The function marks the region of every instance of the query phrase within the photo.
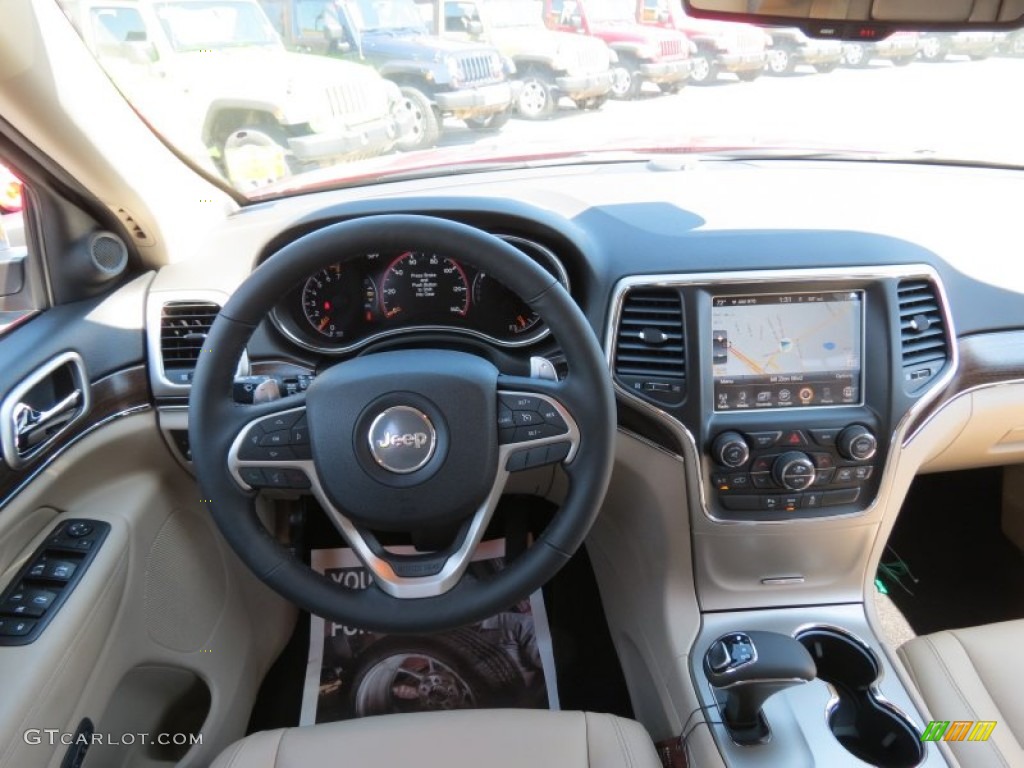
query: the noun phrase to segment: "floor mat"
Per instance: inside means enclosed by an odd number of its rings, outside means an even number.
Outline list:
[[[309,654],[300,726],[377,715],[475,708],[559,708],[550,633],[542,593],[538,593],[484,620],[451,631],[399,635],[368,631],[315,617],[311,618]],[[372,577],[350,548],[314,549],[311,565],[344,589],[361,590],[372,584]],[[483,580],[503,569],[505,560],[505,540],[485,541],[478,546],[468,571]],[[412,546],[403,548],[409,551],[392,550],[397,554],[413,554]]]
[[[550,630],[560,705],[562,709],[600,711],[630,718],[633,714],[623,674],[611,639],[596,583],[586,551],[581,549],[543,590]],[[294,726],[299,724],[309,645],[310,614],[300,613],[291,638],[263,681],[251,716],[247,732]],[[318,522],[310,524],[309,538],[322,546],[341,544],[340,538],[331,530],[317,528]],[[539,515],[535,531],[543,528],[543,516]]]
[[[889,540],[889,547],[881,561],[899,573],[907,568],[897,579],[883,577],[890,596],[918,634],[1024,617],[1024,555],[1001,533],[1001,470],[996,468],[924,475],[914,481]]]

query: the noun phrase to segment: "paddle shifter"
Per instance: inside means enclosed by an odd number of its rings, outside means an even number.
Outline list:
[[[816,666],[811,656],[801,643],[787,635],[764,631],[731,632],[716,640],[709,648],[704,659],[704,671],[713,688],[727,728],[736,744],[749,745],[765,742],[770,734],[762,711],[763,703],[774,694],[787,688],[813,680],[816,676]]]

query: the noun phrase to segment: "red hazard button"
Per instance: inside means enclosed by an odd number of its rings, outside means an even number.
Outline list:
[[[790,447],[804,446],[808,445],[808,439],[805,433],[800,430],[792,430],[784,432],[778,444]]]

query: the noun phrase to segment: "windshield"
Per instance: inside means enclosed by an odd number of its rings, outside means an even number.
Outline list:
[[[155,5],[156,15],[171,46],[177,52],[201,51],[212,49],[278,45],[278,38],[269,22],[258,6],[244,2],[233,2],[220,0],[198,1],[189,0],[188,2],[162,2]]]
[[[544,27],[542,15],[543,10],[541,3],[530,0],[481,0],[482,9],[481,13],[486,18],[488,25],[494,28]],[[446,5],[463,5],[463,3],[449,3]]]
[[[635,22],[635,11],[634,4],[629,0],[586,0],[585,7],[588,18],[593,21],[608,22]],[[567,1],[566,5],[572,4]]]
[[[1024,109],[1017,95],[1024,71],[1024,32],[900,33],[880,41],[849,43],[813,40],[794,30],[690,19],[659,0],[326,0],[138,0],[134,2],[75,0],[64,11],[98,61],[143,117],[190,160],[247,199],[295,195],[305,190],[378,183],[411,176],[448,175],[516,165],[574,163],[613,159],[640,160],[667,153],[697,153],[747,157],[817,156],[938,163],[1024,165]],[[237,56],[197,58],[194,53],[228,48],[251,53],[242,67]],[[423,36],[361,35],[373,30],[422,30]],[[582,22],[601,19],[631,22],[591,27]]]
[[[349,0],[344,4],[352,15],[355,25],[362,30],[423,30],[423,22],[415,4],[412,0]]]

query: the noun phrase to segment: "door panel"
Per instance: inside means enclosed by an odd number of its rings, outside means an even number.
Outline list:
[[[66,746],[25,742],[25,730],[53,728],[72,735],[83,718],[90,718],[97,732],[113,737],[129,733],[183,733],[200,723],[175,719],[184,702],[206,702],[200,743],[186,755],[171,754],[140,742],[88,751],[85,768],[206,766],[225,745],[243,734],[259,684],[289,636],[296,611],[252,577],[221,539],[203,506],[194,480],[172,457],[157,428],[154,411],[148,410],[111,421],[72,444],[0,511],[0,573],[6,582],[60,523],[69,518],[95,520],[111,525],[109,535],[80,582],[34,644],[0,648],[0,676],[5,694],[0,698],[0,768],[59,767]]]
[[[204,508],[194,479],[172,456],[158,428],[145,366],[144,305],[152,275],[147,273],[105,297],[54,306],[0,338],[0,403],[45,363],[71,351],[81,357],[88,385],[88,408],[73,424],[17,467],[0,460],[0,591],[25,592],[40,587],[30,580],[11,583],[45,539],[71,518],[108,523],[110,531],[77,585],[65,595],[39,636],[27,645],[0,646],[0,768],[59,768],[68,746],[46,736],[45,728],[71,736],[85,717],[105,739],[145,729],[165,733],[195,733],[203,739],[185,754],[138,742],[88,751],[85,768],[128,768],[134,766],[205,766],[231,741],[242,736],[261,680],[290,635],[296,610],[253,578],[222,540]],[[63,390],[57,385],[50,394],[58,401]],[[181,711],[193,712],[193,718],[180,719]]]

